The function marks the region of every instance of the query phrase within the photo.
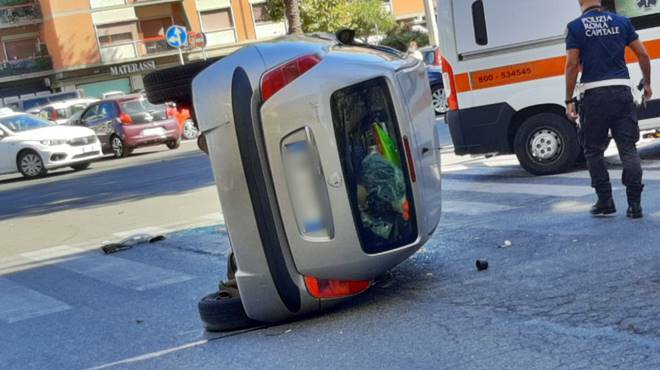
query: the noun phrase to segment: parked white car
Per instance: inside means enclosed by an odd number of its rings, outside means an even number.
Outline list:
[[[63,124],[68,124],[71,117],[77,113],[82,111],[90,105],[98,101],[98,99],[88,98],[82,98],[80,99],[73,99],[65,101],[53,103],[39,108],[35,114],[39,116],[40,118],[52,121],[60,125]],[[30,113],[34,113],[31,110]]]
[[[93,160],[102,157],[101,144],[92,130],[84,127],[60,126],[48,121],[26,113],[17,113],[0,109],[0,174],[20,172],[25,178],[34,178],[43,176],[50,170],[65,167],[70,167],[77,171],[87,169]]]

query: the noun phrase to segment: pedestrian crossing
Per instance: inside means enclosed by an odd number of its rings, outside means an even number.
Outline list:
[[[14,277],[14,273],[24,271],[37,271],[45,267],[79,277],[80,281],[92,281],[139,294],[146,294],[151,291],[168,290],[178,285],[200,278],[194,273],[178,271],[176,267],[156,266],[146,259],[138,261],[124,258],[122,254],[104,255],[95,247],[94,249],[65,245],[24,253],[0,261],[0,332],[3,325],[12,325],[51,315],[74,312],[79,308],[75,302],[71,302],[47,290],[23,285]],[[465,164],[454,164],[443,167],[443,222],[450,224],[455,220],[463,222],[488,222],[489,217],[512,217],[534,206],[534,212],[542,212],[566,214],[587,212],[593,199],[593,191],[589,186],[589,174],[584,170],[561,175],[545,177],[535,177],[528,174],[508,158],[494,163],[487,161]],[[172,229],[167,226],[156,226],[114,233],[114,237],[118,240],[137,234],[157,235],[170,233]],[[199,217],[216,224],[225,223],[221,214],[208,214]],[[660,181],[660,171],[647,171],[647,181]],[[612,177],[620,176],[620,170],[612,170]],[[650,212],[649,217],[660,217],[660,212],[654,214]],[[220,277],[221,271],[213,274]]]

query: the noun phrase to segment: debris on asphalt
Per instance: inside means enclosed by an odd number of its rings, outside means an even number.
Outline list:
[[[102,246],[101,249],[105,254],[113,254],[122,251],[130,249],[140,244],[144,244],[148,243],[151,244],[159,242],[164,240],[167,238],[163,235],[157,235],[155,236],[147,234],[139,234],[137,235],[131,236],[117,243],[109,243]]]
[[[508,248],[512,247],[513,244],[512,241],[508,240],[505,240],[503,244],[498,247],[501,248]]]
[[[488,261],[484,260],[477,260],[476,263],[476,267],[478,271],[484,271],[488,269],[489,268],[489,264]]]

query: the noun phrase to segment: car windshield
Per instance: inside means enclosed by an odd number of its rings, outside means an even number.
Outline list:
[[[147,112],[161,111],[165,111],[166,109],[165,105],[157,105],[151,104],[149,101],[142,99],[138,100],[134,100],[123,102],[121,105],[123,111],[130,115],[135,114]]]
[[[1,124],[13,132],[20,132],[32,130],[47,127],[55,125],[50,122],[31,115],[25,114],[20,114],[7,117],[0,118],[0,124]]]

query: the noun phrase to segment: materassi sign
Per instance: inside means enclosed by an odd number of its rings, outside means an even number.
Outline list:
[[[122,65],[112,66],[110,68],[111,75],[116,76],[133,74],[153,71],[157,69],[155,61],[151,60],[151,61],[138,62],[125,64]]]
[[[616,10],[617,13],[625,16],[631,18],[633,18],[660,13],[660,8],[657,0],[615,0]]]

